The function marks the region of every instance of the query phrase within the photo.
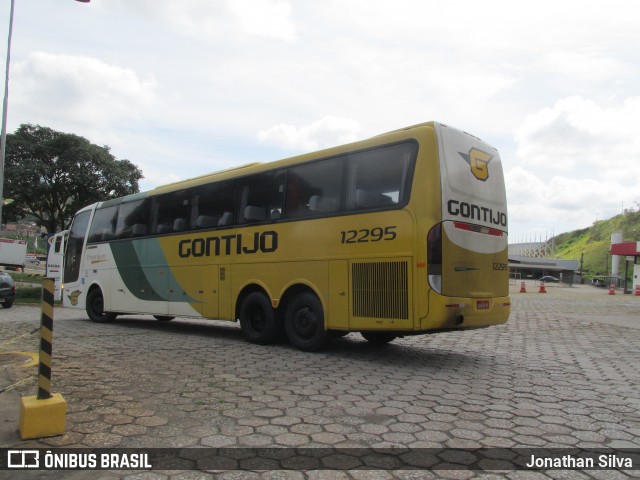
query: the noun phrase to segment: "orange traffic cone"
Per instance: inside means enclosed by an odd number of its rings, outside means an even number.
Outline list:
[[[543,281],[541,281],[540,284],[539,289],[539,293],[547,293],[546,290],[545,285]]]
[[[637,284],[635,288],[635,292],[634,296],[640,296],[640,284]]]
[[[520,293],[526,293],[525,282],[523,281],[521,282]]]
[[[611,295],[615,295],[615,289],[614,284],[610,284],[610,286],[608,294]]]

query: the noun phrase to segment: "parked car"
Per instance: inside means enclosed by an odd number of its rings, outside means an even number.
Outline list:
[[[16,287],[15,283],[13,279],[8,273],[4,272],[0,272],[0,302],[4,308],[11,308],[14,302],[16,295]]]
[[[32,264],[38,266],[40,265],[40,259],[34,254],[27,254],[25,258],[25,263],[30,264]]]
[[[540,282],[551,283],[558,283],[561,281],[557,278],[552,276],[544,276],[539,279]]]

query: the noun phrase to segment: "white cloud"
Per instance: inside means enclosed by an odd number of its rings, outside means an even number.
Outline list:
[[[589,82],[601,82],[619,78],[630,72],[629,68],[618,60],[607,56],[605,52],[596,49],[588,50],[584,51],[575,51],[571,50],[557,51],[552,51],[544,55],[540,63],[541,68],[554,72],[574,82],[582,83]]]
[[[534,114],[528,116],[516,132],[515,138],[518,145],[517,155],[519,163],[535,171],[545,171],[547,177],[553,172],[572,170],[576,176],[602,179],[604,174],[612,167],[620,167],[629,172],[637,171],[640,152],[640,97],[631,97],[622,102],[613,102],[602,103],[576,96],[559,100],[552,108],[545,108]]]
[[[258,138],[260,142],[291,150],[310,151],[351,142],[358,140],[362,129],[361,125],[356,120],[340,117],[328,116],[308,125],[297,127],[287,124],[279,124],[258,132]]]
[[[139,166],[145,173],[144,178],[140,181],[141,185],[146,185],[155,186],[164,185],[176,182],[185,179],[173,172],[162,171],[154,169],[154,165],[147,165],[143,164]]]
[[[293,10],[290,2],[286,0],[221,0],[213,2],[206,0],[136,0],[135,2],[121,1],[121,8],[128,10],[135,10],[146,16],[150,15],[156,18],[161,18],[172,26],[176,32],[200,39],[204,38],[210,41],[220,41],[239,40],[252,37],[292,41],[297,38],[296,27],[292,17]]]
[[[506,172],[511,217],[515,222],[557,225],[556,233],[591,224],[598,215],[602,219],[621,212],[623,203],[630,207],[638,199],[640,172],[640,97],[631,97],[621,102],[605,102],[574,96],[557,101],[553,107],[545,108],[527,117],[516,133],[517,151],[517,165]]]
[[[24,60],[16,64],[12,70],[12,82],[11,101],[13,109],[20,110],[22,115],[32,119],[31,123],[46,122],[60,123],[56,119],[63,118],[71,124],[95,124],[103,127],[118,122],[143,119],[145,112],[157,102],[156,85],[154,78],[140,79],[134,71],[105,63],[99,59],[82,56],[68,55],[59,55],[42,52],[33,52]]]
[[[250,35],[292,41],[296,39],[296,32],[294,24],[292,20],[292,8],[289,2],[282,0],[232,0],[229,5],[230,10],[238,22],[241,27],[242,31]]]

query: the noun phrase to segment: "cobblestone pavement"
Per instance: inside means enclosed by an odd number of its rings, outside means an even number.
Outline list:
[[[523,295],[512,285],[512,315],[508,324],[482,330],[403,338],[383,347],[372,346],[355,333],[334,341],[321,353],[303,353],[285,344],[265,347],[245,343],[239,327],[230,323],[183,320],[159,323],[151,317],[126,317],[111,324],[91,324],[82,311],[59,308],[55,312],[52,391],[62,394],[68,405],[66,433],[62,436],[21,442],[17,432],[18,395],[35,395],[35,381],[0,396],[5,412],[0,430],[0,447],[339,447],[475,448],[494,447],[577,447],[640,448],[640,297],[625,295],[608,296],[605,291],[591,287],[564,288],[547,287],[548,294],[538,294],[533,283]],[[635,473],[628,471],[506,471],[499,474],[464,470],[322,470],[320,465],[307,471],[279,470],[260,471],[239,463],[243,470],[209,472],[185,471],[94,471],[90,478],[113,479],[311,478],[399,478],[625,478]],[[9,310],[0,310],[0,345],[39,326],[39,308],[17,305]],[[20,367],[28,357],[4,353],[0,357],[0,387],[36,374],[36,367]],[[5,478],[87,478],[88,472],[41,472],[21,472]],[[21,338],[0,350],[37,352],[38,334]]]

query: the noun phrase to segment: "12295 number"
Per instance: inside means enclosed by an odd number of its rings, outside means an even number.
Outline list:
[[[370,229],[366,228],[364,229],[341,231],[341,244],[365,243],[384,241],[391,241],[397,238],[397,231],[396,233],[397,226],[388,226],[386,227],[375,227]]]

